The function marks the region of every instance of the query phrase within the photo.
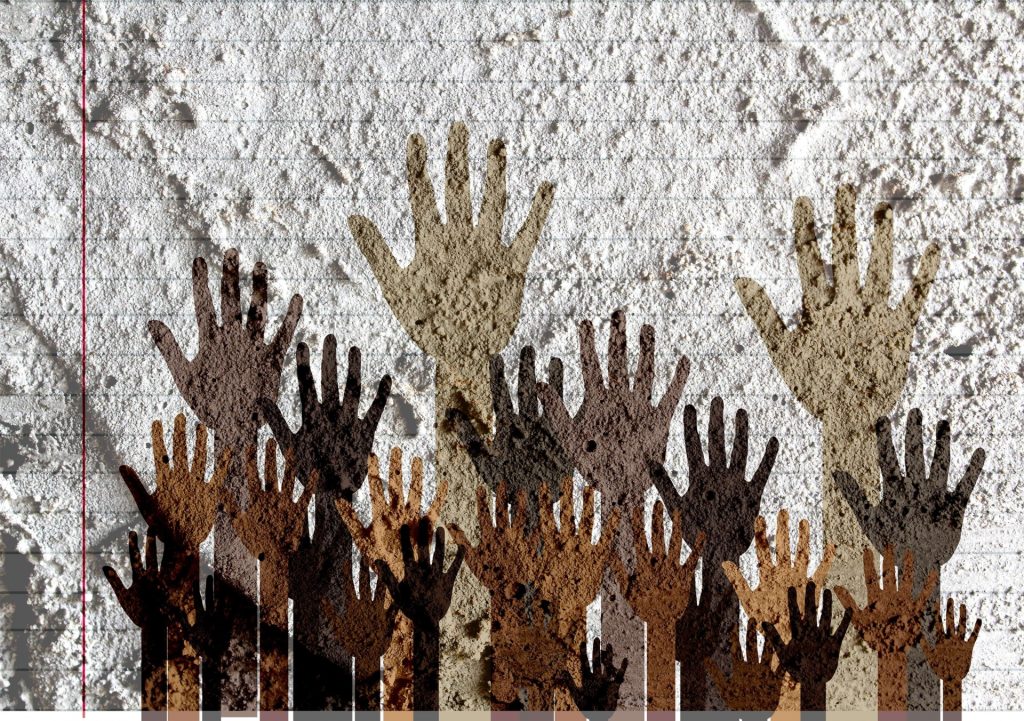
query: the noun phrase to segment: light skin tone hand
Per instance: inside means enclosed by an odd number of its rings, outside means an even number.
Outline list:
[[[676,624],[686,611],[694,578],[694,572],[704,545],[704,534],[698,533],[693,550],[684,562],[680,564],[683,536],[680,513],[673,514],[673,526],[666,554],[666,539],[664,529],[664,508],[661,502],[655,502],[652,515],[651,550],[648,552],[643,520],[643,507],[634,510],[633,521],[635,560],[634,570],[631,574],[619,558],[614,558],[613,563],[620,588],[624,589],[626,598],[637,614],[647,625],[647,710],[665,711],[675,708],[675,634]]]
[[[883,575],[880,580],[876,567],[874,551],[867,547],[864,551],[864,572],[868,603],[862,609],[844,586],[836,587],[836,594],[845,607],[853,612],[853,623],[866,643],[878,653],[878,710],[883,711],[902,711],[907,709],[907,672],[906,651],[920,640],[922,615],[938,579],[934,571],[930,573],[919,595],[914,595],[914,566],[913,555],[909,550],[905,554],[898,581],[895,552],[890,545],[883,554]]]
[[[962,712],[962,682],[969,672],[975,643],[982,627],[982,619],[977,619],[969,636],[967,632],[967,621],[968,617],[966,605],[960,604],[958,624],[954,612],[954,600],[950,597],[947,601],[944,628],[941,618],[941,608],[936,604],[933,627],[934,643],[925,635],[921,640],[921,647],[931,669],[943,684],[943,710],[947,712]]]
[[[760,718],[766,721],[775,711],[778,705],[785,671],[776,663],[772,644],[766,642],[759,658],[757,639],[757,620],[750,619],[747,624],[745,645],[746,657],[740,647],[738,628],[732,631],[732,673],[728,678],[716,662],[709,658],[705,663],[709,674],[729,709],[736,711],[761,712],[743,716],[744,720]]]

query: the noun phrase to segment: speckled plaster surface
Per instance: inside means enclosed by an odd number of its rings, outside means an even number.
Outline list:
[[[828,227],[834,188],[842,181],[857,186],[862,264],[873,203],[888,199],[896,213],[895,293],[901,295],[927,243],[939,243],[944,259],[914,338],[908,383],[895,412],[899,430],[910,407],[921,407],[928,425],[947,415],[953,423],[954,476],[979,444],[989,459],[967,515],[961,547],[942,573],[943,593],[964,599],[987,621],[964,692],[966,708],[1021,708],[1024,700],[1019,489],[1022,380],[1022,132],[1023,12],[1009,2],[247,2],[89,2],[89,147],[88,703],[91,708],[135,707],[137,637],[98,570],[105,561],[124,568],[125,531],[142,526],[115,469],[120,461],[147,468],[149,423],[186,409],[145,329],[149,318],[161,318],[195,352],[189,267],[199,253],[216,266],[224,249],[239,247],[244,268],[260,258],[270,266],[272,324],[297,291],[306,305],[296,338],[318,348],[327,332],[362,348],[364,380],[390,372],[396,384],[377,439],[378,453],[395,444],[430,459],[433,452],[433,367],[395,320],[346,225],[351,212],[371,216],[404,264],[413,252],[404,158],[407,135],[424,134],[436,185],[450,122],[467,122],[476,202],[488,139],[503,136],[509,149],[509,238],[541,179],[556,184],[556,198],[527,276],[521,320],[504,358],[514,368],[521,345],[534,343],[542,366],[553,353],[565,360],[567,406],[581,401],[575,320],[594,318],[602,356],[612,309],[626,308],[632,336],[643,321],[656,327],[659,395],[679,353],[692,359],[684,400],[706,411],[714,394],[750,410],[753,445],[776,433],[782,447],[761,508],[770,519],[781,506],[811,520],[812,540],[821,539],[819,427],[788,393],[732,286],[739,274],[758,279],[789,321],[799,305],[799,285],[790,227],[794,197],[811,196],[820,226]],[[79,4],[39,0],[0,6],[4,212],[0,213],[2,324],[0,364],[0,536],[5,554],[0,609],[0,706],[69,709],[78,706],[79,222]],[[681,412],[674,423],[667,465],[682,472]],[[295,399],[294,355],[289,353],[282,397]]]

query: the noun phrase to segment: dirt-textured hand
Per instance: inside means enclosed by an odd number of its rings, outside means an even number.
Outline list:
[[[768,622],[761,623],[762,631],[774,649],[782,667],[801,687],[801,708],[806,711],[825,711],[825,687],[838,668],[841,646],[852,619],[853,612],[847,608],[836,630],[832,632],[832,592],[827,589],[822,589],[820,621],[818,612],[816,586],[813,581],[806,584],[803,612],[799,607],[796,588],[788,589],[789,623],[789,641],[784,641],[776,627]]]
[[[584,713],[589,721],[607,721],[616,709],[618,701],[619,689],[625,677],[629,659],[624,657],[620,666],[616,669],[613,646],[607,645],[602,652],[599,639],[595,638],[593,642],[591,660],[588,660],[587,645],[585,641],[579,644],[579,664],[582,682],[578,685],[568,672],[561,673],[559,677],[561,683],[569,692],[578,709]]]
[[[445,201],[446,221],[442,221],[427,168],[427,149],[425,139],[416,133],[409,138],[407,149],[407,176],[415,233],[415,253],[411,265],[401,269],[377,227],[366,217],[355,215],[349,218],[350,229],[378,281],[387,302],[414,342],[429,355],[456,368],[475,367],[505,347],[518,323],[526,271],[553,200],[554,186],[545,182],[538,188],[528,215],[510,247],[504,244],[503,235],[507,195],[505,186],[506,152],[503,140],[490,141],[481,208],[475,225],[471,200],[468,153],[469,132],[463,123],[454,123],[449,134],[446,167]]]
[[[774,465],[779,445],[775,437],[770,438],[760,463],[748,484],[746,477],[748,454],[748,415],[744,409],[737,410],[731,458],[727,458],[725,440],[724,402],[717,396],[712,401],[709,421],[707,461],[697,426],[697,413],[694,406],[687,405],[684,412],[684,437],[689,475],[689,482],[685,494],[680,494],[664,467],[659,464],[649,465],[650,477],[672,514],[680,513],[685,541],[693,548],[699,533],[706,534],[704,578],[720,573],[721,563],[728,560],[735,562],[749,548],[754,532],[754,521],[758,514],[763,491]]]
[[[166,549],[162,563],[158,562],[158,555],[156,543],[157,535],[155,529],[149,528],[146,535],[144,561],[140,551],[137,532],[131,530],[128,535],[128,543],[132,585],[126,588],[117,572],[111,566],[103,566],[102,570],[119,603],[132,622],[140,628],[153,624],[164,624],[170,619],[168,613],[168,600],[182,579],[182,567],[171,558],[171,554]]]
[[[427,518],[432,523],[436,523],[447,493],[447,484],[442,480],[427,511],[421,510],[423,491],[423,463],[421,458],[413,457],[410,470],[411,478],[408,494],[404,496],[402,479],[403,455],[399,448],[392,448],[389,459],[389,473],[386,493],[381,475],[379,461],[375,454],[368,457],[368,478],[372,519],[369,526],[363,527],[352,504],[341,498],[336,503],[337,510],[361,553],[373,563],[384,561],[400,579],[404,566],[400,541],[402,528],[419,522],[421,518]]]
[[[732,671],[728,679],[717,663],[708,658],[706,667],[728,708],[735,711],[760,712],[760,716],[753,713],[749,718],[762,718],[766,721],[775,711],[779,702],[785,672],[780,663],[776,665],[772,643],[765,643],[759,659],[757,640],[758,621],[751,619],[747,622],[745,645],[746,657],[741,649],[739,638],[740,632],[738,627],[732,630]]]
[[[813,582],[818,589],[824,588],[830,565],[834,556],[834,547],[827,543],[822,559],[813,575],[809,577],[810,547],[810,530],[808,521],[802,518],[798,525],[798,539],[795,559],[791,554],[788,511],[782,508],[778,513],[775,533],[776,549],[774,561],[768,537],[766,519],[759,515],[755,523],[755,547],[757,556],[759,583],[756,589],[752,589],[734,561],[723,562],[723,569],[736,591],[742,605],[750,618],[774,625],[785,642],[790,638],[788,595],[789,588],[796,588],[799,611],[803,612],[803,593],[808,582]]]
[[[855,221],[856,190],[850,185],[841,185],[836,193],[832,240],[831,284],[820,254],[812,204],[806,197],[795,202],[793,223],[802,293],[802,314],[795,329],[788,330],[762,287],[751,278],[737,278],[735,285],[774,362],[795,396],[817,418],[828,423],[839,420],[853,408],[873,419],[889,414],[904,386],[913,331],[939,267],[940,251],[933,243],[925,252],[918,272],[901,303],[894,309],[888,305],[892,282],[893,212],[889,204],[879,204],[874,211],[875,229],[865,282],[860,284]]]
[[[302,297],[294,295],[278,332],[268,344],[265,340],[268,292],[267,269],[263,263],[256,263],[252,275],[252,293],[246,321],[243,326],[240,303],[238,250],[232,249],[225,252],[221,285],[221,324],[218,325],[208,284],[206,260],[197,257],[193,264],[193,295],[199,334],[198,354],[190,361],[186,359],[172,332],[164,323],[153,319],[149,324],[149,331],[166,362],[181,394],[200,419],[222,440],[251,442],[250,438],[264,421],[257,402],[263,397],[276,402],[279,392],[283,361],[301,314]]]
[[[905,441],[906,453],[906,474],[901,470],[893,440],[891,423],[888,418],[880,418],[876,426],[878,463],[883,479],[881,500],[876,506],[870,503],[861,484],[848,473],[841,471],[834,472],[835,481],[854,511],[867,537],[876,548],[892,547],[912,550],[917,565],[927,572],[936,569],[951,558],[960,541],[964,512],[984,465],[986,455],[983,449],[975,449],[965,473],[953,491],[946,490],[950,467],[950,426],[948,420],[938,422],[934,454],[930,468],[926,468],[921,411],[913,408],[908,415]]]
[[[229,465],[230,449],[225,449],[215,467],[210,481],[206,482],[207,442],[207,428],[201,424],[197,426],[195,452],[189,466],[185,416],[180,414],[175,417],[172,441],[173,457],[168,454],[164,441],[163,425],[160,421],[153,421],[151,434],[156,478],[156,490],[151,495],[132,467],[123,464],[119,470],[145,521],[163,543],[173,545],[183,553],[196,555],[202,542],[212,529]]]
[[[608,354],[608,381],[605,385],[595,345],[593,324],[587,319],[579,327],[581,363],[584,386],[584,401],[574,416],[570,416],[561,396],[552,385],[540,384],[540,396],[556,436],[587,480],[594,484],[613,508],[633,508],[632,501],[643,496],[649,486],[646,470],[650,462],[664,462],[670,424],[688,376],[689,362],[685,356],[678,360],[674,375],[665,393],[657,404],[652,404],[652,390],[654,379],[654,328],[648,325],[642,327],[640,335],[640,354],[632,388],[628,370],[626,320],[624,310],[613,312]]]
[[[931,669],[943,683],[943,710],[948,711],[962,711],[962,682],[969,672],[975,643],[982,626],[982,619],[977,619],[969,636],[967,632],[967,609],[965,604],[960,604],[958,624],[954,612],[954,600],[950,597],[947,601],[944,628],[941,618],[941,608],[937,604],[934,615],[934,644],[925,633],[921,641],[921,647]]]
[[[339,391],[337,360],[337,343],[334,335],[328,335],[323,342],[323,356],[321,362],[321,387],[323,398],[319,400],[310,364],[310,352],[306,343],[297,344],[296,361],[301,411],[301,427],[292,432],[276,403],[270,399],[261,399],[260,407],[283,451],[292,454],[299,477],[305,481],[315,469],[319,475],[319,488],[314,489],[317,493],[350,498],[361,485],[367,473],[367,459],[372,450],[373,438],[390,393],[392,379],[387,374],[379,381],[375,398],[363,418],[358,415],[361,393],[361,353],[358,347],[350,347],[343,397]]]
[[[518,380],[518,412],[514,409],[510,390],[505,375],[504,361],[500,355],[492,356],[490,363],[491,392],[496,421],[495,435],[490,441],[476,432],[473,421],[457,410],[452,410],[450,416],[481,478],[495,492],[502,481],[508,485],[513,516],[517,513],[520,491],[525,496],[527,507],[527,531],[537,527],[538,518],[539,488],[545,483],[554,494],[560,480],[573,473],[573,462],[554,435],[548,414],[541,412],[537,394],[536,355],[532,345],[521,350]],[[562,396],[563,368],[560,359],[552,358],[548,367],[548,384],[558,396]]]

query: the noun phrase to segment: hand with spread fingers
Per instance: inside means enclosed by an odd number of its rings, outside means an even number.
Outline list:
[[[359,564],[358,581],[359,594],[355,594],[355,584],[351,582],[346,587],[346,595],[343,615],[325,598],[322,607],[341,646],[355,658],[356,711],[374,711],[380,709],[381,658],[389,646],[398,609],[389,599],[383,583],[377,583],[376,595],[371,590],[369,566],[363,559]]]
[[[588,721],[608,721],[617,708],[619,691],[628,667],[628,658],[623,658],[620,666],[616,669],[613,646],[607,645],[602,651],[599,639],[594,638],[592,650],[592,660],[588,660],[586,640],[579,644],[579,663],[581,683],[577,684],[570,673],[563,671],[560,675],[560,682],[569,692],[578,710],[584,713]]]
[[[876,567],[874,551],[869,547],[864,549],[864,572],[868,603],[861,609],[846,587],[836,587],[836,593],[843,605],[853,613],[853,623],[862,638],[878,655],[878,710],[883,711],[906,711],[908,692],[906,651],[918,644],[922,631],[922,616],[938,579],[936,571],[930,572],[918,596],[914,595],[914,561],[912,551],[906,551],[897,582],[896,553],[890,545],[883,554],[883,575],[880,580]]]
[[[433,525],[429,518],[421,518],[416,525],[416,542],[415,553],[412,544],[413,524],[402,526],[399,533],[402,556],[403,577],[399,581],[386,559],[375,563],[379,580],[383,581],[399,611],[412,621],[414,629],[414,709],[423,711],[438,710],[439,698],[440,624],[452,602],[452,591],[465,556],[465,550],[460,545],[449,568],[444,570],[445,532],[443,526],[433,531]],[[433,557],[430,550],[430,540],[434,537]]]
[[[655,503],[652,516],[651,549],[648,553],[643,520],[643,507],[636,508],[633,515],[635,562],[633,571],[629,572],[617,556],[612,561],[620,586],[635,612],[647,625],[647,710],[667,711],[675,708],[675,630],[678,622],[685,612],[690,598],[690,589],[694,583],[694,573],[704,545],[704,534],[698,533],[692,550],[685,562],[680,563],[683,536],[682,523],[678,512],[673,515],[667,553],[664,526],[664,509],[660,501]]]
[[[159,420],[152,423],[152,441],[154,462],[156,471],[156,492],[150,493],[131,466],[122,465],[119,470],[145,521],[163,543],[174,545],[182,554],[198,555],[200,545],[212,529],[229,465],[230,449],[224,449],[216,465],[210,481],[206,482],[207,442],[207,428],[201,424],[196,427],[196,443],[191,465],[188,460],[185,416],[181,413],[175,417],[172,444],[173,457],[168,454],[164,441],[163,425]]]
[[[779,659],[780,665],[800,686],[801,706],[802,711],[824,711],[826,707],[826,685],[837,671],[842,643],[851,623],[854,612],[847,608],[836,630],[832,632],[832,592],[827,589],[822,589],[820,621],[818,611],[816,586],[813,581],[806,584],[803,611],[799,608],[796,588],[791,588],[787,591],[789,611],[789,641],[784,641],[775,625],[765,622],[761,624],[762,630]]]
[[[557,492],[557,482],[573,472],[573,462],[554,435],[549,416],[539,406],[535,365],[536,355],[532,345],[521,350],[518,378],[518,412],[514,409],[510,390],[506,380],[504,361],[500,355],[492,356],[490,364],[491,393],[496,421],[495,436],[489,440],[476,432],[473,422],[461,412],[453,409],[450,416],[481,478],[488,487],[496,491],[501,482],[508,484],[513,516],[517,513],[518,500],[521,492],[527,505],[527,531],[536,528],[538,521],[539,487],[546,483],[552,492]],[[557,357],[549,362],[547,382],[557,396],[562,396],[563,366]]]
[[[967,634],[967,609],[965,604],[960,604],[958,624],[954,612],[954,601],[951,597],[947,601],[944,628],[941,618],[941,607],[936,605],[934,616],[934,644],[925,633],[921,641],[921,647],[931,669],[943,683],[943,710],[947,712],[957,712],[962,710],[962,682],[969,672],[975,643],[982,626],[982,619],[977,619],[969,636]]]
[[[732,670],[728,677],[713,659],[706,660],[706,667],[719,692],[729,709],[758,715],[743,715],[744,720],[759,718],[765,721],[773,715],[779,703],[785,672],[781,665],[776,662],[771,643],[766,642],[759,658],[757,639],[758,621],[750,619],[747,624],[745,645],[746,657],[741,649],[739,639],[739,627],[732,630]]]
[[[238,447],[255,441],[255,435],[264,420],[257,402],[263,397],[275,402],[279,393],[283,362],[302,311],[302,298],[298,295],[293,296],[282,324],[272,340],[266,343],[268,287],[267,267],[261,262],[255,265],[252,275],[252,292],[246,320],[243,326],[240,302],[238,250],[232,249],[225,252],[221,285],[221,322],[219,326],[208,284],[207,265],[203,258],[196,258],[193,264],[193,294],[199,334],[198,354],[191,361],[186,359],[174,335],[164,323],[154,320],[149,323],[150,334],[166,362],[182,396],[204,424],[213,429],[218,443],[228,447]]]

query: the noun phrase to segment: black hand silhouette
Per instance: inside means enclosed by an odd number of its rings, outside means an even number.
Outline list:
[[[623,682],[628,666],[628,658],[623,658],[620,668],[615,668],[613,646],[607,645],[602,652],[599,639],[594,638],[592,649],[592,660],[588,661],[587,644],[582,642],[579,648],[579,663],[582,682],[578,685],[569,673],[563,671],[560,675],[559,681],[569,692],[578,709],[584,714],[589,721],[607,721],[617,708],[620,687]]]
[[[517,516],[519,494],[525,494],[527,505],[527,532],[537,527],[539,515],[539,491],[543,483],[553,495],[561,479],[573,473],[573,462],[555,436],[547,413],[542,413],[537,395],[536,355],[532,345],[521,350],[518,380],[518,412],[514,409],[510,390],[506,380],[504,361],[500,355],[492,356],[490,363],[491,392],[496,421],[495,436],[489,441],[477,433],[471,420],[460,411],[451,409],[448,417],[456,426],[461,442],[465,445],[481,478],[495,492],[502,481],[507,485],[512,505],[512,515]],[[548,369],[548,384],[559,398],[563,395],[563,367],[560,359],[552,357]]]
[[[853,613],[850,609],[846,610],[835,632],[831,631],[832,619],[832,593],[827,588],[822,591],[821,615],[819,623],[815,584],[809,581],[805,590],[804,614],[800,612],[795,588],[790,588],[788,596],[791,637],[788,643],[784,642],[773,624],[762,623],[762,630],[773,647],[781,665],[800,686],[802,711],[825,711],[825,686],[837,670],[841,645],[852,619]]]
[[[380,380],[374,401],[362,419],[358,415],[361,392],[361,352],[356,346],[349,349],[348,366],[343,397],[339,395],[337,363],[337,342],[332,334],[324,339],[321,366],[321,386],[323,400],[318,399],[315,381],[310,366],[309,348],[304,342],[297,345],[296,359],[301,408],[301,425],[297,431],[291,431],[276,403],[270,398],[260,399],[260,407],[283,451],[292,454],[300,478],[305,482],[314,470],[319,472],[318,494],[329,494],[332,499],[339,496],[350,500],[362,484],[367,472],[367,459],[372,450],[373,438],[391,390],[391,378],[387,374]],[[325,518],[334,516],[333,510],[328,508]]]

